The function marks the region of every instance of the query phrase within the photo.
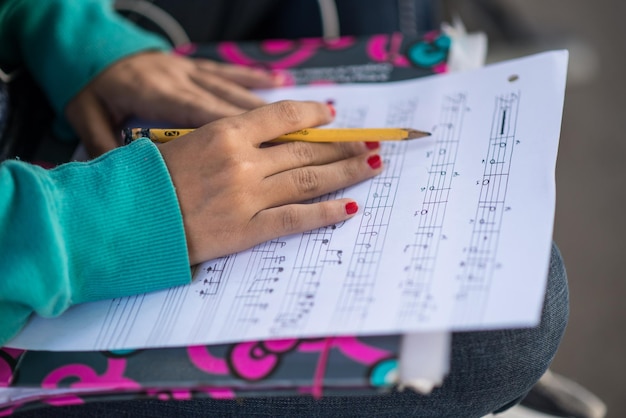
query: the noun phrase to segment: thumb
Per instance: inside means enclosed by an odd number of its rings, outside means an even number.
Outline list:
[[[96,96],[84,90],[71,100],[67,106],[65,112],[67,120],[78,135],[90,156],[94,158],[111,150],[121,145],[121,135],[115,135],[112,119],[107,110]]]

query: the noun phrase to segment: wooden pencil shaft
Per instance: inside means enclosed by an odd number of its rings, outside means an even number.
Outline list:
[[[309,128],[282,135],[275,139],[267,142],[303,141],[308,142],[369,142],[390,141],[407,140],[421,138],[429,135],[431,133],[405,128]],[[185,135],[195,130],[193,129],[171,129],[149,128],[130,128],[124,130],[124,139],[127,144],[136,139],[146,137],[155,142],[167,142]]]

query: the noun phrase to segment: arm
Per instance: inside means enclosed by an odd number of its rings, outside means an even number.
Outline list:
[[[131,24],[115,12],[109,0],[82,0],[78,1],[58,0],[4,0],[0,5],[0,62],[11,65],[24,64],[45,92],[57,114],[62,114],[68,102],[96,76],[104,69],[122,58],[146,50],[168,51],[170,47],[166,41]]]
[[[43,89],[57,115],[66,117],[75,133],[81,138],[92,156],[97,156],[120,145],[119,132],[122,124],[129,116],[182,126],[196,127],[221,117],[238,114],[264,104],[263,100],[251,92],[249,88],[269,88],[279,85],[282,79],[264,71],[168,54],[170,46],[159,37],[141,29],[117,14],[109,0],[0,0],[0,64],[16,65],[23,63]]]
[[[0,249],[0,319],[0,346],[19,330],[33,312],[46,317],[59,315],[72,304],[147,292],[190,282],[190,270],[183,225],[175,192],[166,167],[156,146],[145,139],[136,144],[116,150],[90,163],[70,163],[49,171],[18,161],[8,161],[0,165]]]
[[[329,123],[335,112],[326,105],[314,102],[277,102],[240,115],[215,121],[179,139],[157,147],[147,140],[140,140],[87,163],[70,163],[49,171],[16,161],[9,161],[0,166],[0,331],[0,345],[17,332],[33,312],[45,316],[58,315],[75,303],[145,292],[190,282],[190,265],[240,251],[265,241],[345,221],[353,216],[357,209],[356,202],[348,198],[302,203],[374,176],[382,171],[380,156],[361,142],[339,143],[318,143],[292,142],[266,147],[262,143],[288,132]]]

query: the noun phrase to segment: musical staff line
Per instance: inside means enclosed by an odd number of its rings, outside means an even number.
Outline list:
[[[328,276],[324,274],[325,270],[342,264],[343,250],[333,247],[332,239],[335,231],[343,225],[343,223],[336,225],[332,225],[302,234],[295,257],[293,270],[286,282],[286,288],[278,311],[274,316],[271,332],[274,336],[291,335],[296,331],[306,326],[307,322],[316,303],[318,290],[320,286],[322,278]],[[336,199],[342,197],[342,192],[337,192],[323,198],[326,199]]]
[[[483,316],[489,293],[490,284],[495,270],[499,267],[498,256],[498,245],[504,213],[511,208],[506,207],[507,188],[516,140],[516,130],[520,99],[520,92],[512,92],[495,97],[491,132],[485,159],[483,160],[484,170],[482,179],[477,182],[480,188],[476,212],[472,220],[473,226],[469,241],[465,249],[466,259],[460,263],[459,288],[456,297],[459,302],[455,311],[455,315],[461,323],[475,321]]]
[[[385,144],[382,157],[385,163],[385,171],[371,183],[367,196],[367,200],[365,205],[357,239],[352,250],[352,254],[332,319],[334,323],[345,323],[362,324],[367,318],[369,309],[376,296],[374,290],[379,269],[378,261],[385,245],[388,227],[392,212],[393,203],[396,199],[400,175],[403,169],[406,144],[401,142]],[[386,126],[412,126],[414,116],[418,106],[418,100],[413,98],[402,100],[397,100],[390,103],[385,122]]]
[[[431,162],[426,185],[420,189],[424,194],[422,205],[414,214],[419,220],[414,242],[405,244],[404,252],[407,257],[404,269],[406,276],[400,283],[401,292],[400,305],[396,318],[397,323],[401,326],[407,323],[425,321],[437,308],[430,290],[434,269],[438,256],[439,243],[443,239],[442,230],[451,187],[454,178],[457,174],[454,170],[456,163],[460,135],[462,131],[466,110],[466,96],[463,92],[458,94],[444,97],[440,114],[440,121],[433,131],[435,138],[435,147],[430,154]],[[436,169],[438,167],[450,167],[449,171]],[[416,186],[416,193],[420,190]],[[427,233],[420,232],[427,229]]]

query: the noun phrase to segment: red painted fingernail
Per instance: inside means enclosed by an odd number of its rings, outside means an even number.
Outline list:
[[[378,142],[365,142],[366,147],[371,150],[377,149],[380,147],[380,143]]]
[[[377,169],[381,167],[382,163],[381,157],[378,155],[373,155],[367,159],[367,163],[369,164],[372,169]]]
[[[274,85],[279,86],[283,86],[285,83],[287,79],[285,74],[280,72],[275,72],[271,74],[271,75],[273,79]]]
[[[326,103],[331,114],[333,118],[334,118],[336,114],[336,110],[332,103]]]
[[[358,204],[355,202],[350,202],[345,205],[345,210],[348,215],[350,215],[356,213],[358,210]]]

